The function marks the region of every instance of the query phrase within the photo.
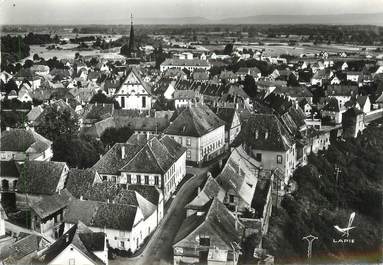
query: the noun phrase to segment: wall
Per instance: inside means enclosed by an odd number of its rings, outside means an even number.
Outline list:
[[[78,265],[76,264],[85,265],[96,265],[96,264],[78,250],[79,249],[72,244],[70,244],[54,259],[50,262],[49,261],[49,265],[66,265],[71,264]],[[73,262],[75,263],[69,263],[71,262],[69,261]]]

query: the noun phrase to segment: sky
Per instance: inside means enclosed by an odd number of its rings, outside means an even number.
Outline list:
[[[134,15],[137,21],[145,21],[145,18],[201,17],[212,19],[220,19],[245,16],[279,14],[289,15],[294,14],[304,15],[317,14],[371,13],[383,12],[383,0],[0,0],[0,24],[98,24],[122,24],[129,23],[130,12]]]

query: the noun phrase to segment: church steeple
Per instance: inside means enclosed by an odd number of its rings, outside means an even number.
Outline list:
[[[136,51],[135,52],[134,41],[134,35],[133,20],[133,16],[131,13],[131,26],[130,31],[129,44],[129,48],[130,56],[132,56]]]

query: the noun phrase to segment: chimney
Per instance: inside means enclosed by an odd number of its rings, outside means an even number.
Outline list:
[[[123,144],[121,147],[121,158],[124,159],[125,157],[125,147]]]

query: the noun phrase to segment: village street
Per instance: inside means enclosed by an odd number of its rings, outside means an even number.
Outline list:
[[[199,169],[201,168],[187,167],[187,174],[193,174],[194,176],[184,183],[179,190],[177,194],[182,194],[182,196],[175,196],[168,210],[159,226],[151,237],[142,254],[136,257],[130,258],[118,257],[114,260],[109,261],[109,265],[115,265],[130,264],[139,265],[162,264],[172,264],[172,248],[173,240],[186,216],[186,212],[184,206],[195,196],[196,189],[206,178],[206,174],[207,168]]]

